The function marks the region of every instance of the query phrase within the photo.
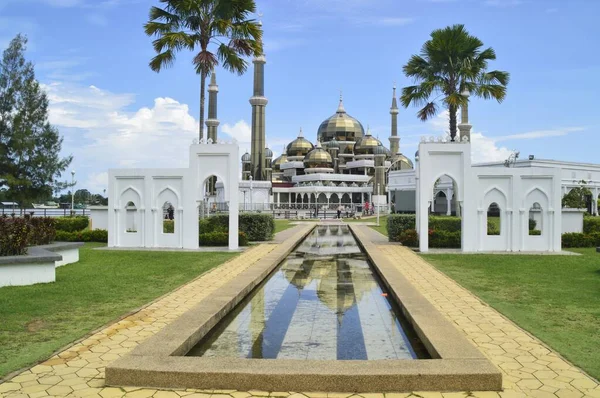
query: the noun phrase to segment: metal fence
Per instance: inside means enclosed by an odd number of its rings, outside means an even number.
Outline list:
[[[18,216],[29,214],[33,214],[34,217],[64,217],[73,215],[80,216],[90,216],[90,209],[69,209],[51,208],[47,209],[33,208],[29,208],[25,209],[17,208],[6,207],[1,209],[1,214],[11,215],[14,214]]]
[[[239,213],[257,213],[270,214],[277,219],[308,219],[312,218],[327,219],[338,218],[338,209],[342,210],[340,217],[345,218],[368,215],[374,215],[374,209],[370,209],[367,215],[363,205],[345,204],[293,204],[289,205],[285,204],[278,205],[272,204],[239,204]],[[229,214],[229,202],[218,202],[206,204],[200,207],[200,218],[208,217],[218,214]],[[387,206],[385,211],[380,207],[380,211],[387,212]]]

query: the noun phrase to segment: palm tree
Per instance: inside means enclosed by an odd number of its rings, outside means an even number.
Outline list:
[[[413,55],[403,69],[406,76],[414,79],[416,85],[404,87],[402,91],[401,102],[407,108],[411,103],[415,106],[423,106],[417,114],[421,121],[425,121],[437,114],[439,107],[437,101],[441,101],[449,111],[450,123],[450,138],[454,141],[457,131],[456,113],[459,107],[467,104],[468,98],[463,94],[466,90],[473,95],[487,99],[493,98],[502,103],[506,95],[506,87],[509,81],[509,73],[502,71],[487,71],[488,61],[497,59],[495,52],[491,47],[482,50],[483,42],[477,38],[471,35],[465,30],[464,25],[454,25],[442,29],[434,30],[431,34],[431,39],[425,42],[419,55]]]
[[[243,57],[262,54],[262,30],[260,22],[247,17],[256,11],[255,0],[159,0],[165,5],[161,8],[154,6],[150,9],[149,20],[144,26],[145,32],[148,36],[156,36],[153,46],[157,54],[148,64],[154,72],[160,72],[162,68],[172,66],[175,60],[176,53],[182,50],[198,51],[192,61],[196,71],[200,76],[200,116],[199,139],[203,138],[206,79],[220,63],[228,71],[241,75],[246,71],[248,64]],[[210,46],[216,47],[216,53],[210,50]]]

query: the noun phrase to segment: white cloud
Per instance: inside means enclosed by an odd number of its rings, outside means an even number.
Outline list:
[[[472,162],[475,163],[502,161],[508,158],[513,151],[505,147],[501,147],[497,146],[495,140],[492,138],[484,136],[482,133],[476,132],[471,132],[471,141],[472,147],[471,154]]]
[[[249,124],[244,120],[240,120],[233,125],[226,123],[221,126],[221,131],[227,134],[231,137],[237,140],[241,144],[239,145],[251,143],[251,128]]]
[[[547,130],[541,130],[528,132],[495,137],[496,142],[512,140],[535,139],[540,138],[555,137],[568,135],[568,134],[586,131],[586,127],[568,127],[566,128],[555,129]]]
[[[108,172],[93,172],[88,175],[88,177],[83,184],[77,184],[84,187],[93,193],[97,193],[102,194],[104,189],[108,190]]]

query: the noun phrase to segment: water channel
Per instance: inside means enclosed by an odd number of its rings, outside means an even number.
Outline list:
[[[189,356],[283,359],[355,360],[404,359],[428,358],[428,354],[408,323],[402,316],[396,304],[391,300],[348,227],[344,225],[331,225],[317,227],[282,263],[271,275],[222,320],[214,329],[189,352]]]

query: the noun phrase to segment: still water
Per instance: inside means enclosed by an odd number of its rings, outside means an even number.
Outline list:
[[[410,359],[426,357],[427,353],[392,303],[388,299],[364,254],[347,226],[318,226],[282,263],[272,275],[229,314],[202,340],[189,352],[189,356],[289,359],[349,360]]]

